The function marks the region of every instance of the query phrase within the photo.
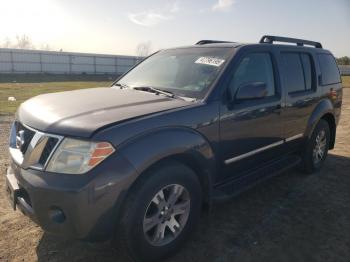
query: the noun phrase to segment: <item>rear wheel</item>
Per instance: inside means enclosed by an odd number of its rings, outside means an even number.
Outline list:
[[[303,164],[304,170],[308,173],[312,173],[316,171],[320,170],[327,156],[329,147],[330,135],[330,130],[327,121],[321,119],[315,128],[311,136],[306,145],[303,158],[304,166]]]
[[[124,212],[116,234],[117,244],[119,249],[127,252],[129,256],[138,261],[153,261],[161,258],[177,250],[193,229],[199,218],[201,207],[201,187],[196,175],[192,170],[183,164],[171,161],[167,161],[149,171],[138,183],[129,195],[124,207]]]

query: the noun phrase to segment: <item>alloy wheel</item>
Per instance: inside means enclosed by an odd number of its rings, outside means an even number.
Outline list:
[[[143,221],[143,230],[147,240],[152,246],[162,246],[170,243],[181,233],[187,222],[190,211],[190,195],[186,188],[177,184],[172,184],[164,187],[160,190],[157,193],[152,199],[147,208]]]
[[[315,165],[319,164],[323,159],[325,155],[326,152],[327,138],[325,131],[326,130],[320,130],[316,137],[316,142],[313,151],[313,161]]]

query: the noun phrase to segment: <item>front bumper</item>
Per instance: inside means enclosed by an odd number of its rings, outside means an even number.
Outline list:
[[[71,238],[90,240],[106,240],[111,236],[117,223],[118,215],[121,204],[128,189],[137,176],[135,170],[127,160],[120,155],[108,158],[104,162],[88,173],[83,175],[69,175],[52,173],[29,169],[24,169],[13,162],[7,170],[6,179],[6,186],[11,204],[14,209],[19,209],[47,232]]]
[[[20,188],[17,180],[15,176],[11,167],[7,169],[6,182],[6,188],[11,206],[15,211],[17,207],[22,211],[23,215],[24,214],[31,218],[34,222],[37,222],[34,212],[34,211],[27,198],[26,200],[24,191]]]

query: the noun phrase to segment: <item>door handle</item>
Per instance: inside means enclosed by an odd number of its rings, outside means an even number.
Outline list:
[[[279,110],[283,107],[279,104],[277,105],[276,105],[275,109]]]
[[[279,114],[281,114],[281,110],[282,106],[279,104],[277,105],[276,105],[274,110],[273,110],[275,114],[281,115]]]

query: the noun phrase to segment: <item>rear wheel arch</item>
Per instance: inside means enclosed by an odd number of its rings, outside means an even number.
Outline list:
[[[330,113],[326,113],[320,118],[326,121],[328,123],[330,131],[330,138],[329,149],[333,149],[335,144],[336,130],[336,124],[334,115]]]
[[[307,173],[313,173],[321,169],[323,163],[327,156],[330,143],[331,131],[328,123],[326,119],[321,118],[317,123],[314,129],[310,138],[306,143],[302,156],[303,160],[302,166],[304,171]]]
[[[334,114],[333,115],[334,110],[333,106],[330,100],[328,99],[322,99],[318,104],[313,111],[310,117],[309,118],[305,134],[306,134],[307,138],[310,139],[315,128],[321,119],[324,119],[328,123],[331,133],[330,145],[330,149],[334,148],[335,138],[336,128],[336,124]]]
[[[335,118],[333,114],[333,113],[328,111],[322,114],[315,119],[314,120],[309,127],[309,129],[307,133],[308,135],[308,139],[310,139],[313,133],[313,132],[320,120],[325,120],[327,123],[329,127],[330,131],[330,138],[329,149],[333,149],[335,144],[336,130],[336,125]]]

